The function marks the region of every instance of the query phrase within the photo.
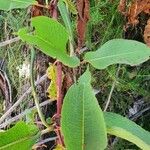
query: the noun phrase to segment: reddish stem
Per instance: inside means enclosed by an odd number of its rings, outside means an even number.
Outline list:
[[[62,92],[62,66],[61,62],[57,62],[57,116],[59,117],[61,113],[62,103],[62,97],[63,99]]]
[[[63,98],[62,91],[62,66],[61,62],[58,61],[57,64],[57,112],[53,117],[56,122],[56,126],[54,127],[56,127],[55,131],[58,137],[58,142],[56,143],[63,145],[64,147],[64,143],[63,138],[60,131],[60,123],[61,111]],[[50,13],[52,17],[53,18],[57,20],[58,15],[57,8],[57,0],[52,0],[50,3]]]
[[[57,8],[57,0],[51,0],[50,5],[50,13],[52,17],[53,18],[57,20],[58,15]]]

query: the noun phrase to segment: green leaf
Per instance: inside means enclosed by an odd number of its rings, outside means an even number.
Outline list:
[[[15,126],[8,130],[4,132],[0,132],[0,150],[30,150],[32,149],[32,145],[35,143],[39,136],[39,132],[36,126],[32,124],[28,125],[21,121],[19,122],[18,122]]]
[[[68,34],[66,30],[60,23],[53,19],[44,16],[40,16],[38,17],[34,17],[32,20],[32,25],[34,28],[35,29],[34,32],[28,32],[28,29],[26,28],[20,29],[18,33],[18,34],[22,40],[26,41],[27,43],[35,45],[39,47],[42,52],[52,57],[57,59],[66,65],[70,67],[74,67],[78,66],[80,62],[78,58],[74,56],[72,57],[69,56],[66,51],[66,46],[68,39]]]
[[[106,147],[107,143],[106,128],[102,111],[98,104],[98,103],[93,92],[91,85],[90,86],[91,76],[89,70],[88,70],[80,77],[79,82],[71,86],[71,87],[68,91],[64,99],[64,101],[62,111],[62,117],[61,122],[62,128],[62,132],[64,136],[65,145],[67,150],[104,150]]]
[[[73,33],[71,25],[71,21],[66,7],[65,4],[64,0],[59,0],[58,5],[58,7],[64,22],[69,34],[71,42],[72,41],[73,42],[74,41],[73,37]]]
[[[85,54],[85,60],[90,63],[91,63],[92,66],[98,69],[104,69],[110,65],[115,64],[127,64],[132,66],[141,64],[142,63],[148,60],[150,55],[150,48],[145,45],[145,44],[135,41],[131,40],[119,39],[114,39],[107,42],[98,49],[97,51],[93,52],[89,52]]]
[[[127,140],[135,144],[139,147],[144,150],[150,150],[150,132],[147,131],[142,128],[135,123],[128,119],[117,114],[108,112],[105,112],[104,115],[105,120],[107,128],[107,132],[112,135],[114,135]]]
[[[66,5],[67,5],[67,3],[65,4],[64,0],[59,0],[58,4],[58,8],[62,17],[66,28],[69,34],[69,39],[70,45],[69,49],[70,47],[70,55],[73,56],[74,54],[74,46],[73,48],[74,42],[74,38],[72,28],[71,22],[69,14],[69,10],[68,12]]]
[[[33,0],[0,0],[0,10],[4,10],[8,11],[12,9],[19,8],[25,8],[31,5],[33,5],[37,3],[37,1]]]

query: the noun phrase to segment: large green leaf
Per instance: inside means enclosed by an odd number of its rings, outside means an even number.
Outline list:
[[[0,0],[0,10],[4,10],[8,11],[12,9],[19,8],[25,8],[29,6],[37,3],[37,1],[33,0]]]
[[[18,34],[22,40],[26,41],[27,43],[35,45],[39,47],[43,53],[44,53],[54,58],[56,58],[67,66],[74,67],[78,66],[80,62],[78,58],[74,56],[72,57],[69,56],[66,51],[66,46],[68,39],[68,34],[65,28],[57,21],[53,19],[44,16],[40,16],[38,17],[34,17],[32,20],[32,25],[35,29],[34,32],[28,32],[27,28],[20,29],[18,33]]]
[[[144,150],[150,150],[150,132],[147,131],[142,128],[135,123],[128,119],[117,114],[108,112],[105,112],[104,115],[105,120],[107,128],[107,131],[109,134],[117,136],[127,140],[135,144],[139,147]]]
[[[67,150],[104,150],[106,147],[107,143],[106,128],[102,111],[101,110],[96,99],[90,84],[91,78],[91,76],[89,70],[88,70],[80,77],[79,82],[71,86],[71,87],[68,91],[64,99],[64,101],[62,111],[62,117],[61,122],[62,128],[62,132],[64,136],[64,139]]]
[[[0,132],[0,150],[30,150],[32,149],[32,145],[35,143],[39,136],[40,135],[38,130],[36,126],[32,124],[33,125],[28,125],[21,121],[19,122],[15,125],[15,126],[8,130],[4,132]]]
[[[145,44],[135,41],[131,40],[119,39],[114,39],[107,42],[98,49],[97,51],[93,52],[89,52],[85,54],[85,60],[90,63],[96,68],[99,69],[103,69],[110,65],[119,63],[120,64],[128,64],[132,66],[137,65],[144,62],[148,60],[150,55],[150,48],[145,45]]]

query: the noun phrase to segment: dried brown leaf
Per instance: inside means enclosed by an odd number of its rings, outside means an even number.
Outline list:
[[[147,25],[145,26],[144,35],[144,40],[146,44],[150,47],[150,18],[147,22]]]
[[[126,11],[126,0],[120,0],[119,6],[118,7],[118,11],[123,14],[125,15]]]
[[[120,2],[118,8],[121,13],[126,16],[127,20],[127,25],[137,25],[139,22],[139,14],[143,13],[150,14],[150,0],[132,0],[129,6],[128,5],[128,9],[124,9],[126,8],[125,2],[126,4],[126,0],[120,0]]]
[[[34,17],[43,15],[43,8],[42,8],[38,6],[32,6],[31,13],[33,18]],[[38,4],[44,5],[42,4],[44,4],[43,0],[38,0]]]
[[[89,0],[77,0],[77,7],[78,13],[77,26],[78,42],[78,49],[79,51],[82,47],[84,43],[86,28],[87,23],[89,19],[89,15],[90,17],[89,13],[90,5]]]

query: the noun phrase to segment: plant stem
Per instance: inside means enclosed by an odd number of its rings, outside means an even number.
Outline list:
[[[118,77],[120,69],[120,64],[117,70],[115,80],[113,82],[109,95],[105,106],[104,111],[106,111],[110,103],[113,92],[115,87],[116,83],[117,80],[116,80]]]
[[[46,5],[47,6],[39,4],[33,4],[36,6],[43,8],[49,9],[50,8]]]
[[[62,102],[62,97],[63,99],[62,94],[62,66],[61,62],[57,62],[57,116],[60,116],[61,112]]]
[[[64,143],[60,130],[60,123],[61,111],[63,98],[62,91],[62,66],[61,62],[58,61],[57,64],[57,112],[55,116],[54,114],[54,119],[56,119],[56,127],[55,131],[58,137],[58,141],[57,144],[65,145],[64,144]],[[52,17],[53,18],[57,20],[58,16],[57,7],[57,2],[59,1],[55,0],[52,0],[50,3],[50,7],[52,11],[50,12]]]
[[[40,147],[40,145],[42,145],[46,143],[52,141],[54,141],[58,138],[56,137],[53,137],[49,138],[42,140],[34,145],[33,145],[32,149],[38,149],[36,148]]]
[[[41,135],[43,135],[52,131],[53,131],[53,127],[51,126],[49,126],[49,127],[41,131]]]
[[[41,110],[39,102],[39,99],[37,95],[35,86],[34,81],[34,75],[33,71],[34,65],[35,55],[35,51],[33,47],[31,49],[31,64],[30,68],[31,66],[30,73],[30,77],[31,75],[30,81],[31,79],[31,84],[32,92],[35,104],[35,105],[37,109],[37,111],[42,122],[45,127],[46,125],[47,129],[49,126],[46,121],[45,122],[44,116]]]
[[[18,37],[14,37],[16,38],[13,38],[9,40],[4,41],[0,43],[0,47],[3,47],[15,42],[17,42],[21,39]]]

